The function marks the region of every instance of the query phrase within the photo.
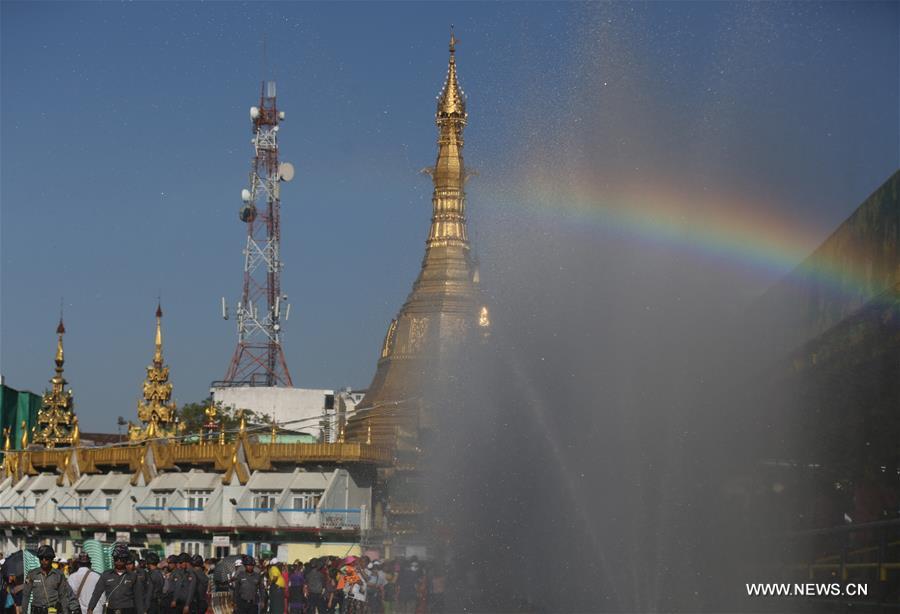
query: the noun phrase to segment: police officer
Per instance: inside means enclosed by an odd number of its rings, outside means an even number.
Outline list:
[[[191,556],[187,553],[181,553],[178,557],[178,567],[172,574],[171,578],[173,585],[174,592],[170,604],[173,614],[190,614],[192,606],[195,608],[197,579],[191,568]]]
[[[48,545],[42,545],[38,550],[37,555],[41,566],[25,575],[22,597],[22,608],[26,609],[31,598],[31,614],[69,614],[69,604],[75,598],[65,577],[61,571],[52,567],[55,555],[53,549]]]
[[[193,610],[194,614],[205,614],[208,608],[207,594],[209,585],[209,578],[206,573],[205,568],[205,561],[201,555],[195,554],[191,559],[192,570],[196,578],[196,590]]]
[[[147,608],[147,602],[149,598],[149,576],[146,568],[146,564],[144,560],[134,560],[134,553],[130,553],[133,555],[130,559],[131,564],[126,566],[126,570],[135,573],[136,579],[136,583],[140,586],[143,597],[143,601],[141,606],[145,612]]]
[[[146,602],[146,610],[148,614],[160,614],[161,602],[165,581],[163,574],[158,568],[160,560],[158,554],[154,552],[149,552],[146,556],[148,582],[146,586],[145,598]]]
[[[126,544],[116,543],[113,549],[112,555],[114,562],[114,569],[105,571],[101,576],[95,588],[87,610],[92,612],[103,593],[107,599],[106,614],[144,614],[145,602],[142,587],[138,581],[135,573],[126,570],[126,566],[132,556]]]
[[[177,555],[169,555],[166,560],[166,567],[164,575],[164,583],[160,606],[163,614],[173,614],[174,602],[175,581],[177,577],[175,573],[178,567],[178,559]]]
[[[264,595],[263,578],[259,572],[254,569],[255,560],[246,554],[242,559],[243,566],[235,573],[233,593],[235,612],[239,614],[257,614]]]

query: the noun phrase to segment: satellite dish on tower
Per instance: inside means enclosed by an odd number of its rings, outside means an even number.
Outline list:
[[[288,162],[284,162],[279,165],[278,173],[279,179],[286,182],[290,182],[293,178],[295,173],[294,168],[292,164]]]

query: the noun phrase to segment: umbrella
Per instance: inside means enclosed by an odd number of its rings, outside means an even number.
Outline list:
[[[217,562],[213,572],[213,579],[216,585],[222,585],[226,586],[229,584],[230,576],[235,569],[234,565],[235,561],[239,560],[243,557],[240,555],[230,555],[222,558]]]
[[[23,551],[19,550],[6,557],[5,563],[2,568],[2,574],[5,579],[11,575],[16,577],[20,583],[26,572],[40,565],[33,562],[37,560],[36,551],[32,550],[28,551],[29,559],[33,559],[32,566],[28,566],[28,564],[24,559]]]

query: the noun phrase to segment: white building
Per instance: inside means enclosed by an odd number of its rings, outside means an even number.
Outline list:
[[[311,389],[276,387],[235,386],[214,386],[210,390],[215,403],[234,410],[245,409],[270,417],[281,427],[289,430],[307,433],[326,442],[335,442],[339,439],[341,427],[363,397],[365,391],[322,389]]]

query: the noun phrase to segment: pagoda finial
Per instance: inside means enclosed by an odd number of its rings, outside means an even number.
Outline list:
[[[451,33],[449,47],[449,56],[447,77],[438,98],[437,115],[438,125],[449,119],[455,120],[465,125],[466,115],[464,94],[461,89],[458,81],[455,57],[456,45],[458,41],[453,32],[453,28],[451,24]]]
[[[162,316],[161,303],[158,302],[158,306],[156,312],[156,325],[155,344],[154,363],[157,367],[162,366],[162,343],[161,322]]]

